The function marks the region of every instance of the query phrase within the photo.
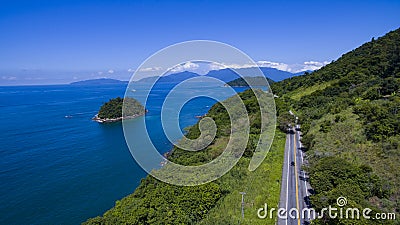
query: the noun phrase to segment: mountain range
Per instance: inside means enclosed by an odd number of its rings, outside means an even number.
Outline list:
[[[105,78],[101,78],[97,79],[93,79],[80,81],[69,83],[72,85],[104,85],[121,84],[128,84],[128,81],[123,81],[115,79]]]
[[[237,73],[230,69],[212,70],[204,75],[200,75],[196,73],[187,71],[180,72],[159,77],[160,76],[154,76],[143,78],[135,82],[154,82],[159,78],[158,82],[167,83],[179,83],[183,81],[191,78],[203,76],[216,78],[224,82],[228,82],[243,77],[254,77],[259,76],[259,72],[256,67],[251,68],[246,68],[236,69]],[[270,80],[275,82],[279,81],[296,76],[302,75],[306,72],[313,72],[311,71],[305,71],[294,73],[289,72],[267,67],[260,67],[261,72]],[[74,82],[70,83],[72,85],[99,85],[122,84],[129,82],[115,79],[107,78],[101,78],[99,79],[93,79]],[[239,73],[240,75],[236,74]]]
[[[202,76],[193,72],[186,71],[182,72],[176,73],[161,77],[155,76],[144,78],[135,82],[155,82],[159,78],[159,82],[167,82],[172,83],[177,82],[181,82],[187,79],[195,77]],[[274,68],[264,67],[260,67],[261,72],[268,78],[274,81],[279,81],[295,76],[301,75],[307,72],[312,72],[310,71],[306,71],[295,73],[291,73],[286,71],[282,71]],[[230,69],[223,69],[219,70],[210,70],[207,74],[203,76],[216,78],[226,82],[232,81],[241,77],[234,71]],[[259,75],[256,67],[252,68],[247,68],[237,69],[235,70],[243,76],[250,77],[254,77]]]

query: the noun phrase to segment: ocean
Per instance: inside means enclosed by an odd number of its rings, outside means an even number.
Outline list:
[[[24,86],[0,87],[0,216],[0,224],[79,224],[89,218],[101,215],[107,210],[114,206],[116,201],[133,192],[146,174],[134,160],[125,142],[121,123],[100,124],[91,120],[102,104],[112,98],[124,95],[126,85],[89,86],[61,85],[49,85],[47,86]],[[146,115],[146,126],[158,151],[163,154],[171,149],[172,144],[163,133],[160,120],[161,106],[172,85],[168,84],[160,84],[156,92],[152,92],[146,107],[149,111]],[[179,127],[183,133],[185,128],[198,122],[196,116],[205,114],[217,100],[207,97],[198,97],[186,103],[179,114]],[[201,88],[203,92],[215,92],[222,98],[228,98],[222,87],[207,86]],[[192,87],[188,87],[179,95],[190,95],[200,89],[194,83]],[[176,141],[182,136],[182,132],[175,132],[172,136],[172,142]],[[140,94],[141,90],[149,87],[139,85],[134,94]],[[247,88],[235,88],[236,91],[242,91]],[[139,126],[137,132],[144,132]]]

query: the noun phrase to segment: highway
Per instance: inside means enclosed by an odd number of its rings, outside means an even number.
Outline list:
[[[309,219],[301,217],[303,209],[309,207],[307,206],[310,187],[306,177],[306,173],[300,168],[304,162],[303,153],[301,150],[300,133],[300,126],[296,125],[298,129],[290,128],[287,135],[285,151],[284,164],[283,162],[281,189],[279,207],[285,209],[285,213],[280,213],[281,216],[278,216],[278,225],[298,225],[309,224]],[[299,212],[299,216],[296,216],[297,212]],[[296,218],[290,218],[291,215]],[[283,218],[287,215],[287,219]]]

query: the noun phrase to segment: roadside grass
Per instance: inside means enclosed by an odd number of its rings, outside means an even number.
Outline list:
[[[316,84],[312,86],[306,87],[301,87],[285,95],[292,99],[298,101],[302,98],[301,97],[309,95],[316,91],[325,89],[338,81],[334,80],[333,81],[325,82],[321,84]]]
[[[263,219],[258,218],[257,214],[257,210],[262,207],[267,203],[269,208],[278,206],[280,195],[280,182],[282,173],[282,169],[286,136],[283,132],[277,131],[271,148],[267,156],[263,162],[255,171],[251,172],[247,169],[251,158],[242,157],[238,164],[227,174],[222,177],[217,181],[223,189],[230,192],[218,201],[215,207],[211,209],[206,218],[199,222],[199,224],[264,224],[275,224],[276,220],[276,215],[271,219],[267,218]],[[245,198],[244,219],[241,216],[241,196],[239,192],[246,192]]]
[[[391,196],[392,200],[384,199],[378,199],[374,198],[369,200],[372,204],[377,205],[382,211],[390,211],[391,208],[398,208],[399,202],[393,199],[399,199],[400,193],[400,187],[393,184],[400,184],[400,155],[398,151],[388,151],[385,145],[388,143],[394,143],[400,139],[400,135],[397,135],[386,141],[381,143],[375,143],[368,141],[364,133],[363,124],[359,119],[358,115],[354,114],[352,107],[337,114],[327,114],[320,119],[312,122],[311,127],[307,135],[314,135],[314,145],[307,155],[309,161],[315,161],[322,157],[331,156],[337,156],[357,165],[369,165],[377,175],[386,181],[388,185],[392,188],[393,193]],[[331,124],[327,132],[320,131],[324,124]],[[340,121],[336,120],[340,117]]]

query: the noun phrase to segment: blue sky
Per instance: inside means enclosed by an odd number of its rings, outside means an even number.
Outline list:
[[[330,61],[368,41],[373,37],[378,37],[400,26],[400,1],[231,1],[112,1],[101,0],[91,1],[54,0],[46,1],[35,0],[28,1],[0,1],[0,84],[19,83],[64,83],[76,79],[83,79],[98,76],[106,76],[118,78],[124,78],[128,69],[135,69],[148,57],[155,52],[169,45],[183,41],[198,39],[207,39],[219,41],[235,46],[257,61],[267,61],[298,66],[311,61],[319,62]]]

